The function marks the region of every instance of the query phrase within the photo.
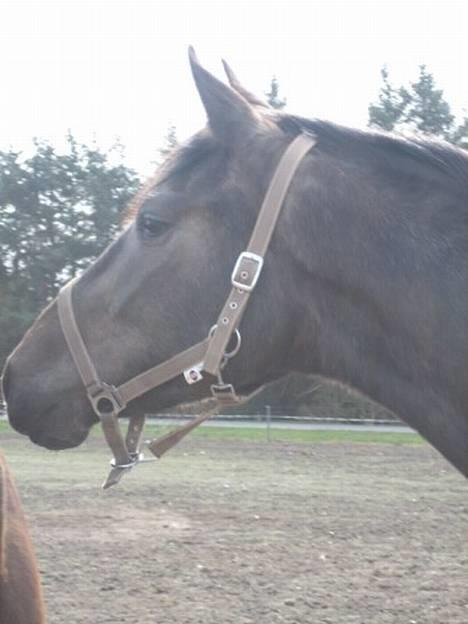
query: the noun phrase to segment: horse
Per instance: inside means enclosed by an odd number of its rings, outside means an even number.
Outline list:
[[[242,284],[230,277],[235,262],[248,258],[243,251],[284,153],[302,134],[314,139],[302,157],[290,182],[271,241],[261,263],[265,264],[237,330],[242,340],[222,371],[225,384],[244,396],[293,371],[312,374],[337,381],[389,408],[429,441],[462,474],[468,477],[468,155],[461,149],[423,137],[405,138],[383,133],[346,128],[332,123],[272,110],[242,86],[226,63],[227,84],[204,68],[192,50],[189,61],[195,85],[207,115],[208,125],[175,151],[132,204],[120,235],[73,285],[73,310],[80,337],[99,375],[114,387],[188,349],[197,341],[212,340],[212,326],[231,289],[242,294]],[[104,392],[93,406],[66,339],[56,299],[49,304],[9,358],[2,378],[11,426],[38,444],[51,449],[62,449],[82,444],[101,411],[114,410],[114,396]],[[119,407],[123,416],[158,411],[209,397],[215,369],[204,373],[202,364],[190,370],[190,379],[178,373]]]
[[[0,624],[45,624],[45,611],[38,569],[34,551],[18,493],[4,457],[0,453],[0,615]]]

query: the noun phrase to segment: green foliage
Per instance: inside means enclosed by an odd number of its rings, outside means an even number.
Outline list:
[[[377,102],[369,105],[369,125],[388,131],[408,128],[427,135],[437,136],[462,147],[468,147],[468,117],[458,126],[448,103],[444,98],[443,90],[437,88],[433,75],[428,71],[425,65],[420,65],[419,70],[419,75],[417,80],[411,83],[408,89],[403,86],[396,88],[390,84],[388,71],[385,67],[381,70],[382,84]]]
[[[452,142],[457,145],[465,149],[468,149],[468,118],[466,116],[462,123],[453,131],[452,136]]]
[[[414,123],[418,130],[426,134],[439,135],[449,140],[454,122],[454,116],[451,114],[449,104],[443,99],[443,91],[436,88],[433,76],[429,73],[424,65],[421,65],[419,79],[411,84],[411,96],[408,103],[408,109],[406,113],[406,120]]]
[[[120,214],[136,190],[138,183],[137,176],[120,162],[112,163],[113,159],[120,160],[117,146],[107,154],[96,147],[79,144],[71,134],[67,138],[67,151],[61,155],[46,141],[35,141],[33,155],[27,158],[12,150],[0,153],[0,363],[15,344],[42,307],[52,298],[63,283],[90,264],[108,244],[118,231]]]
[[[286,98],[279,98],[279,84],[277,79],[274,75],[271,80],[270,87],[270,91],[265,93],[268,102],[270,106],[278,110],[282,110],[286,105],[287,101]]]
[[[172,152],[178,145],[178,142],[176,128],[174,125],[170,125],[167,130],[167,133],[164,138],[162,147],[158,149],[159,155],[158,161],[163,162]]]
[[[387,68],[383,66],[381,73],[383,83],[378,98],[378,103],[369,105],[369,125],[375,126],[387,131],[391,131],[403,118],[411,97],[407,90],[403,86],[397,89],[392,86],[389,81],[389,76]]]

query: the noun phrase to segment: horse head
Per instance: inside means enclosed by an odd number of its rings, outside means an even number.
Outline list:
[[[207,114],[209,125],[176,151],[132,204],[121,235],[73,285],[73,308],[84,343],[100,377],[116,386],[146,369],[167,360],[208,335],[228,292],[233,266],[248,239],[273,172],[292,136],[277,125],[273,111],[243,88],[227,64],[225,68],[232,86],[226,85],[203,68],[191,50],[190,62],[194,80]],[[43,312],[6,363],[3,382],[11,425],[37,443],[54,450],[81,444],[96,419],[68,349],[59,320],[57,301],[53,301]],[[289,278],[294,260],[290,215],[302,191],[296,182],[288,194],[283,216],[268,254],[268,262],[242,325],[243,347],[229,366],[229,379],[240,393],[247,393],[288,372],[290,354],[301,330],[302,316],[297,287]],[[132,401],[125,413],[160,410],[209,395],[210,378],[189,386],[181,376]]]

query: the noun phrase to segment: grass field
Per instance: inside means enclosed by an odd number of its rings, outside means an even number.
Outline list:
[[[468,525],[468,483],[415,434],[401,434],[272,430],[272,442],[267,442],[265,430],[205,427],[197,432],[157,463],[140,466],[117,487],[104,492],[98,488],[107,470],[108,453],[97,430],[81,448],[56,454],[39,449],[4,428],[0,432],[1,444],[20,488],[37,549],[51,624],[97,624],[139,621],[161,624],[468,624]],[[148,427],[147,438],[158,433]]]
[[[373,432],[355,430],[357,431],[343,430],[316,430],[275,428],[274,424],[270,430],[270,439],[275,441],[316,443],[321,442],[354,442],[400,444],[417,444],[424,443],[423,439],[417,433],[409,432],[382,432],[377,429]],[[191,435],[200,438],[225,440],[268,441],[268,435],[266,427],[259,428],[239,427],[222,427],[211,426],[197,428]],[[162,432],[161,428],[148,426],[147,430],[155,437]]]

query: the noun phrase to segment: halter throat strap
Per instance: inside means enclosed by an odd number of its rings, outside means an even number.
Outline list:
[[[74,280],[69,281],[61,290],[57,300],[60,323],[68,347],[93,408],[100,420],[106,440],[113,453],[112,469],[103,487],[108,487],[118,482],[123,474],[143,459],[139,451],[144,419],[142,415],[131,415],[127,435],[125,440],[118,424],[118,414],[134,399],[184,373],[188,383],[199,381],[203,371],[218,377],[218,382],[211,386],[212,393],[219,403],[227,404],[237,402],[238,398],[232,385],[223,383],[221,372],[231,338],[235,332],[240,345],[239,325],[250,296],[256,285],[263,267],[265,256],[290,184],[301,161],[316,142],[315,137],[302,132],[290,143],[281,157],[271,181],[258,215],[256,223],[246,250],[239,255],[231,275],[231,290],[215,325],[207,338],[160,364],[136,376],[117,387],[101,380],[87,350],[75,317],[72,300]],[[150,449],[158,457],[176,443],[194,427],[208,417],[203,416],[177,430],[150,444]]]

